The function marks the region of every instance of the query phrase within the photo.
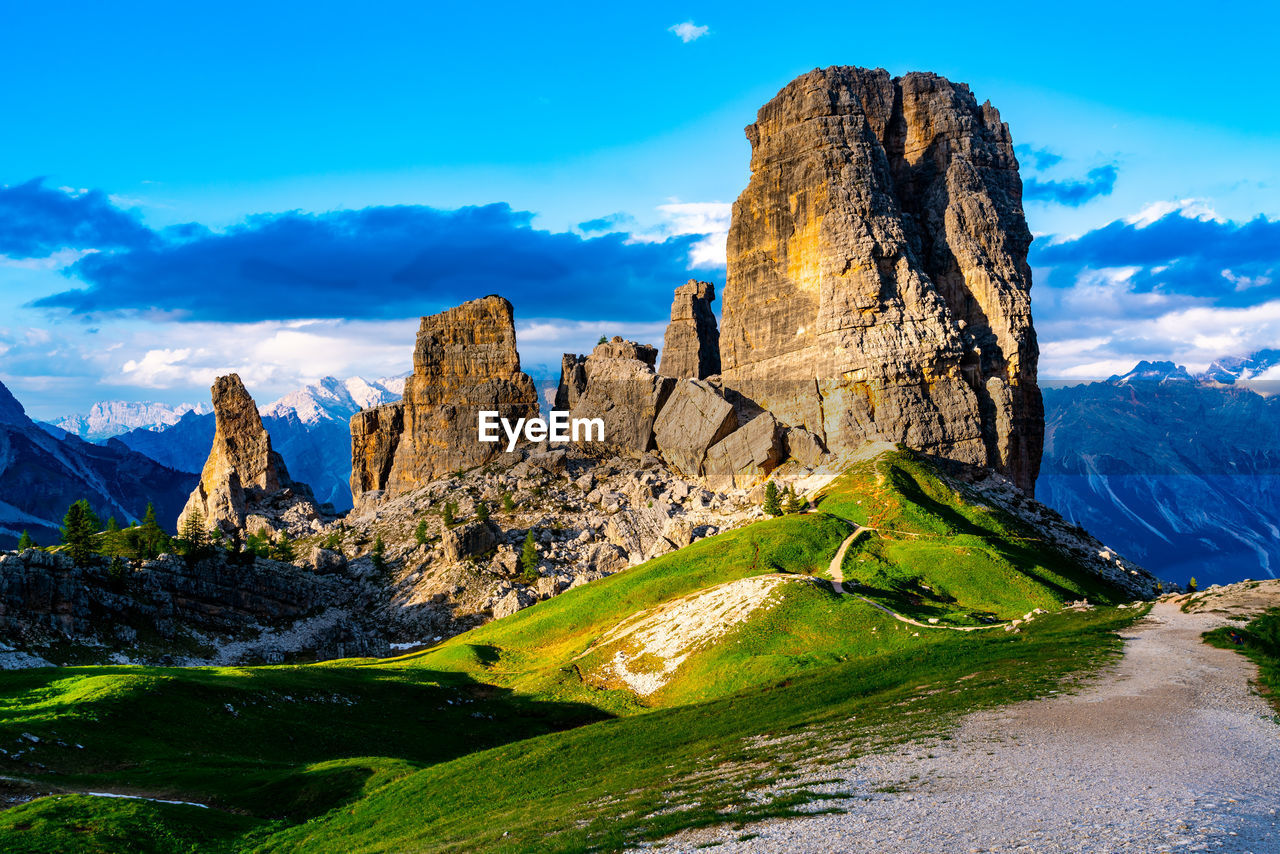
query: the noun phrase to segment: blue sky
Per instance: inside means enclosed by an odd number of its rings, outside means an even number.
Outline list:
[[[1033,302],[1046,377],[1102,377],[1140,358],[1172,358],[1193,365],[1280,342],[1280,97],[1269,83],[1277,12],[1263,3],[1234,6],[1229,14],[1170,4],[1005,5],[905,11],[890,4],[839,4],[780,18],[778,4],[650,4],[643,9],[489,4],[476,11],[427,3],[23,4],[1,1],[0,102],[0,378],[40,418],[81,410],[97,399],[200,400],[216,372],[236,370],[266,399],[326,373],[382,375],[406,371],[417,316],[492,290],[513,299],[525,363],[554,363],[562,350],[586,349],[602,331],[659,340],[671,289],[691,273],[720,283],[727,207],[746,184],[749,149],[742,132],[758,108],[798,73],[832,63],[934,71],[964,82],[999,108],[1020,146],[1036,274]]]

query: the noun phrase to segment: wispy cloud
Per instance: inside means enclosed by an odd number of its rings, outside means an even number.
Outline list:
[[[1280,265],[1280,223],[1261,216],[1244,223],[1221,219],[1204,199],[1152,204],[1134,215],[1070,239],[1034,245],[1031,260],[1036,269],[1036,327],[1042,344],[1041,375],[1048,378],[1091,379],[1127,371],[1138,360],[1171,360],[1197,371],[1216,359],[1280,345],[1280,288],[1276,281]]]
[[[669,26],[668,31],[673,33],[684,43],[690,43],[708,34],[710,28],[705,25],[697,25],[691,20]]]

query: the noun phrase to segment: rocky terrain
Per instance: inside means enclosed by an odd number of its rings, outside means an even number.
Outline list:
[[[358,655],[387,655],[386,634],[364,617],[362,604],[377,597],[380,589],[359,566],[350,568],[337,555],[317,555],[299,565],[218,553],[195,562],[173,555],[126,563],[116,572],[106,560],[79,568],[65,555],[29,550],[0,557],[0,669],[83,663],[142,663],[183,665],[276,663],[287,660],[312,660]]]
[[[733,206],[720,343],[723,382],[790,425],[804,427],[837,453],[876,437],[1001,471],[1029,494],[1034,488],[1042,442],[1041,399],[1036,383],[1037,344],[1031,322],[1027,254],[1031,239],[1022,210],[1020,178],[1008,128],[990,102],[980,105],[966,86],[923,72],[892,79],[883,69],[832,67],[801,75],[764,106],[746,132],[752,146],[751,182]]]

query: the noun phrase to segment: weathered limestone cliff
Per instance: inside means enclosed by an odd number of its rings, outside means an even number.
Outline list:
[[[659,373],[666,377],[701,379],[720,373],[719,333],[711,304],[715,297],[714,284],[691,279],[675,290],[669,324],[666,330]]]
[[[236,373],[217,378],[211,390],[216,427],[212,447],[202,471],[200,482],[192,492],[178,520],[179,532],[192,513],[198,510],[207,527],[219,529],[228,534],[235,532],[284,531],[294,536],[320,529],[322,514],[307,484],[291,480],[280,454],[274,451],[256,405]]]
[[[376,490],[386,497],[407,492],[452,471],[470,468],[490,461],[503,450],[504,443],[481,443],[477,433],[479,411],[490,410],[511,421],[538,415],[537,392],[531,379],[520,370],[511,303],[493,294],[422,319],[414,353],[414,373],[406,380],[403,401],[360,412],[352,418],[352,494],[356,500]]]
[[[835,67],[807,73],[785,87],[745,130],[753,148],[750,183],[733,207],[720,344],[723,382],[791,425],[811,430],[831,451],[849,450],[868,438],[888,439],[958,460],[996,468],[1030,494],[1037,474],[1043,441],[1043,410],[1036,378],[1037,347],[1030,314],[1031,275],[1026,259],[1031,238],[1021,207],[1021,184],[1009,130],[990,103],[979,105],[967,87],[924,72],[893,79],[883,70]]]

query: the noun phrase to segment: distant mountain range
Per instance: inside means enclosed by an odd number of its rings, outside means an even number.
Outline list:
[[[197,404],[186,403],[175,405],[151,402],[103,401],[92,405],[88,414],[67,416],[50,423],[54,427],[88,441],[100,442],[138,428],[152,429],[177,423],[187,413],[205,414],[212,411],[208,403]]]
[[[0,548],[11,548],[26,529],[39,544],[58,543],[60,523],[69,505],[84,498],[104,521],[113,516],[122,524],[144,517],[147,503],[153,501],[160,523],[171,529],[198,477],[168,468],[112,438],[101,445],[87,442],[70,433],[53,434],[29,418],[21,404],[0,383]]]
[[[340,512],[351,508],[349,483],[351,462],[349,418],[361,409],[397,400],[403,392],[404,377],[369,380],[358,377],[343,380],[328,376],[258,408],[276,451],[281,453],[293,478],[311,485],[318,501],[331,503]],[[213,414],[188,411],[175,422],[141,426],[118,435],[116,441],[167,466],[183,471],[199,473],[212,447],[215,424]]]
[[[1036,497],[1109,545],[1167,580],[1185,584],[1193,576],[1201,586],[1250,578],[1274,577],[1280,569],[1280,398],[1271,395],[1268,381],[1280,362],[1280,351],[1263,351],[1246,358],[1220,360],[1198,375],[1170,362],[1140,362],[1130,373],[1085,385],[1045,389],[1046,441]]]

